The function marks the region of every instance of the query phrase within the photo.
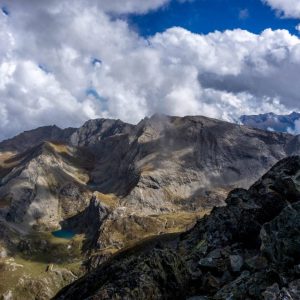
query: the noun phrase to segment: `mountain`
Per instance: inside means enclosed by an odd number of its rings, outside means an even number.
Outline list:
[[[13,257],[24,271],[17,276],[8,269],[4,274],[12,283],[0,287],[0,295],[10,291],[13,295],[23,295],[25,290],[28,299],[39,299],[41,292],[45,295],[43,299],[50,299],[57,290],[84,273],[90,268],[104,262],[111,256],[123,249],[131,246],[144,239],[165,234],[175,234],[191,228],[197,220],[217,206],[224,206],[227,193],[234,188],[247,188],[269,169],[274,164],[287,156],[300,154],[300,137],[288,134],[264,131],[200,116],[176,117],[156,115],[140,121],[137,125],[128,124],[119,120],[99,119],[87,121],[81,128],[62,130],[52,126],[27,132],[0,144],[0,221],[1,227],[0,252],[5,253],[5,267]],[[61,229],[72,232],[77,235],[69,241],[55,240],[50,232]],[[35,269],[50,270],[53,263],[56,271],[38,273]],[[53,287],[46,288],[50,279],[56,283]],[[16,289],[16,280],[21,282]]]
[[[13,223],[22,224],[23,230],[30,231],[31,227],[33,226],[39,229],[47,229],[57,227],[60,221],[59,217],[65,218],[66,216],[75,214],[83,210],[88,204],[87,200],[91,197],[85,185],[88,180],[88,169],[93,163],[88,153],[64,144],[57,143],[43,142],[43,143],[11,158],[5,161],[1,179],[0,194],[2,205],[1,213],[5,215],[6,220]]]
[[[1,177],[0,194],[3,204],[2,212],[7,220],[27,226],[38,226],[50,229],[59,227],[61,221],[82,211],[94,193],[99,198],[106,199],[107,205],[121,207],[128,214],[152,215],[180,211],[193,212],[200,209],[209,209],[217,205],[222,205],[228,191],[234,187],[247,187],[276,162],[285,157],[299,152],[299,143],[297,138],[289,135],[261,131],[204,117],[188,117],[182,118],[157,115],[145,119],[135,126],[117,120],[91,120],[77,130],[62,131],[56,128],[47,128],[25,133],[27,137],[23,145],[21,135],[9,141],[9,145],[15,145],[14,150],[27,149],[4,160],[0,171]],[[65,215],[63,207],[65,198],[77,192],[81,195],[87,195],[79,208]],[[7,150],[7,142],[2,142],[3,148]],[[38,221],[34,219],[33,214],[39,215]],[[44,142],[47,137],[53,142]],[[33,148],[28,149],[28,140]],[[45,137],[40,133],[45,131]]]
[[[53,298],[58,300],[69,299],[203,299],[299,299],[300,289],[299,268],[300,258],[299,254],[300,238],[300,190],[299,186],[300,156],[285,159],[276,164],[271,170],[247,190],[243,189],[233,190],[226,199],[227,206],[213,209],[210,215],[203,218],[190,230],[182,234],[162,236],[148,240],[132,248],[121,252],[80,279],[63,289]]]
[[[247,126],[264,130],[274,131],[288,133],[299,133],[300,117],[300,113],[293,112],[288,115],[277,115],[273,113],[262,114],[258,115],[244,115],[240,117],[240,123]]]
[[[72,134],[77,130],[74,128],[61,129],[54,125],[50,126],[40,127],[36,129],[24,132],[20,134],[13,138],[0,142],[0,146],[1,152],[22,152],[28,149],[45,141],[51,141],[53,140],[57,142],[67,142]]]

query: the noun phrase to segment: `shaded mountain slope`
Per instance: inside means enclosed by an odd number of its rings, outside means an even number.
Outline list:
[[[226,200],[227,206],[214,209],[211,214],[201,220],[189,231],[180,235],[156,238],[112,257],[109,261],[62,290],[54,299],[186,299],[193,296],[197,296],[201,299],[298,299],[300,288],[299,256],[300,236],[300,157],[291,157],[281,161],[277,164],[248,190],[241,189],[233,190]]]

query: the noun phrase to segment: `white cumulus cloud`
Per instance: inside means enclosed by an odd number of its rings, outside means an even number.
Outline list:
[[[105,117],[120,118],[125,121],[136,122],[145,116],[158,112],[177,115],[199,114],[231,121],[237,119],[240,115],[266,112],[283,113],[299,108],[300,87],[298,83],[298,77],[300,66],[300,39],[284,30],[266,30],[260,34],[255,34],[239,29],[200,35],[178,27],[171,28],[146,39],[131,29],[126,20],[119,18],[118,14],[129,12],[141,13],[167,3],[168,1],[124,1],[124,5],[121,9],[116,1],[88,1],[80,0],[72,2],[67,0],[42,1],[38,0],[26,1],[16,0],[7,2],[0,0],[0,5],[5,6],[9,13],[0,15],[0,139],[9,137],[21,131],[44,125],[55,124],[62,127],[71,126],[79,126],[88,118]]]
[[[291,18],[300,18],[300,1],[298,0],[262,0],[263,2],[267,4],[279,13],[280,16]]]
[[[168,4],[171,0],[109,0],[90,0],[86,1],[78,0],[86,7],[95,7],[105,12],[110,13],[118,14],[139,13],[145,13],[149,11],[157,9],[163,6]],[[15,8],[24,7],[34,10],[46,10],[55,13],[59,12],[62,8],[67,9],[75,5],[77,1],[63,0],[64,1],[56,0],[47,1],[35,0],[26,1],[22,0],[8,0],[10,1],[1,0],[2,7],[5,7],[9,12],[14,10]],[[180,0],[184,2],[189,0]]]

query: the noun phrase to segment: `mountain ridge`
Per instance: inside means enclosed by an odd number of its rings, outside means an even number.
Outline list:
[[[84,146],[81,142],[77,140],[79,135],[87,134],[87,129],[93,137],[93,132],[102,138],[108,136],[113,135],[113,131],[108,132],[115,126],[116,133],[122,133],[122,128],[125,128],[124,132],[128,133],[131,129],[140,125],[150,123],[156,120],[165,119],[172,116],[156,113],[150,117],[146,117],[135,124],[126,123],[119,119],[107,118],[99,118],[88,120],[81,126],[77,128],[73,127],[65,128],[61,128],[55,125],[43,126],[22,132],[11,138],[0,141],[0,149],[3,149],[7,151],[23,151],[44,141],[54,141],[59,142],[59,141],[73,144],[77,146]],[[240,118],[240,123],[236,123],[208,117],[196,115],[194,116],[190,115],[182,117],[174,116],[172,118],[200,118],[204,120],[213,120],[227,124],[236,124],[252,128],[258,130],[266,131],[268,129],[252,126],[251,124],[247,124],[247,119],[256,118],[267,118],[268,116],[281,117],[293,117],[292,120],[294,121],[300,118],[300,114],[296,112],[293,112],[289,115],[277,115],[273,113],[270,113],[258,115],[242,115]],[[103,123],[108,127],[97,131]],[[290,134],[290,132],[282,131],[278,130],[278,132]],[[18,148],[17,143],[22,144],[22,148]]]
[[[299,129],[300,113],[293,112],[287,115],[278,115],[273,113],[269,113],[257,115],[245,115],[241,116],[239,120],[241,124],[255,128],[272,131],[295,134],[299,134]]]
[[[46,251],[45,242],[50,250],[57,245],[52,245],[51,232],[60,229],[75,232],[76,238],[60,246],[64,257],[69,261],[69,251],[91,268],[104,262],[116,253],[145,239],[164,234],[174,234],[185,231],[193,226],[195,222],[217,206],[224,206],[227,194],[234,188],[247,188],[279,160],[287,156],[300,154],[300,137],[288,134],[264,131],[200,116],[175,117],[155,114],[152,118],[145,118],[135,125],[125,123],[119,120],[98,119],[87,121],[82,127],[63,132],[55,128],[46,130],[46,135],[52,137],[57,133],[58,140],[46,141],[42,134],[27,138],[26,144],[18,144],[19,153],[6,151],[10,148],[0,147],[0,221],[4,237],[0,242],[0,247],[5,248],[10,258],[21,254],[31,258],[38,253],[51,259],[46,260],[49,264],[58,263],[59,259]],[[9,145],[17,144],[21,139],[11,140]],[[38,290],[34,289],[29,292],[36,297]],[[56,289],[44,293],[53,296]],[[35,240],[42,235],[45,243]]]
[[[14,152],[20,152],[24,151],[45,141],[49,141],[53,140],[57,141],[66,142],[69,137],[76,129],[74,128],[70,128],[62,129],[54,125],[51,126],[45,126],[36,128],[36,129],[25,131],[9,139],[4,140],[0,142],[0,147],[1,151]]]
[[[225,197],[224,192],[235,186],[245,187],[257,177],[260,169],[263,171],[285,156],[296,154],[300,150],[298,138],[287,134],[266,132],[200,116],[172,117],[161,115],[154,115],[153,117],[143,119],[136,125],[127,124],[119,120],[108,119],[97,119],[88,121],[78,129],[61,130],[53,126],[45,128],[46,137],[42,136],[43,129],[37,129],[38,135],[28,139],[33,147],[35,142],[42,146],[34,147],[57,147],[51,155],[67,158],[70,149],[69,158],[76,152],[80,153],[86,151],[93,161],[93,165],[85,172],[88,179],[84,184],[91,192],[98,191],[104,194],[110,194],[120,198],[120,204],[130,209],[145,211],[149,214],[161,211],[169,212],[180,207],[191,210],[193,205],[199,207],[200,200],[205,207],[205,195],[209,193],[209,199],[214,205],[222,203],[220,199]],[[72,163],[78,163],[74,157],[66,162],[69,168],[73,168]],[[11,168],[2,168],[2,173],[16,171],[16,165]],[[44,141],[49,136],[58,138],[53,144]],[[4,142],[4,150],[7,144],[11,145],[21,140],[19,135],[15,141]],[[3,177],[0,182],[6,182],[7,177]],[[214,202],[212,192],[217,194]],[[34,151],[29,148],[25,153]],[[21,148],[28,148],[26,143]],[[37,131],[31,131],[34,136]],[[6,162],[12,161],[6,158]]]

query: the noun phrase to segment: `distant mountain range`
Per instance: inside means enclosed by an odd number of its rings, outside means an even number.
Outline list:
[[[269,113],[256,115],[244,115],[240,117],[240,123],[247,126],[264,130],[280,132],[287,133],[296,134],[300,134],[300,113],[294,112],[288,115],[278,115],[273,113]]]

